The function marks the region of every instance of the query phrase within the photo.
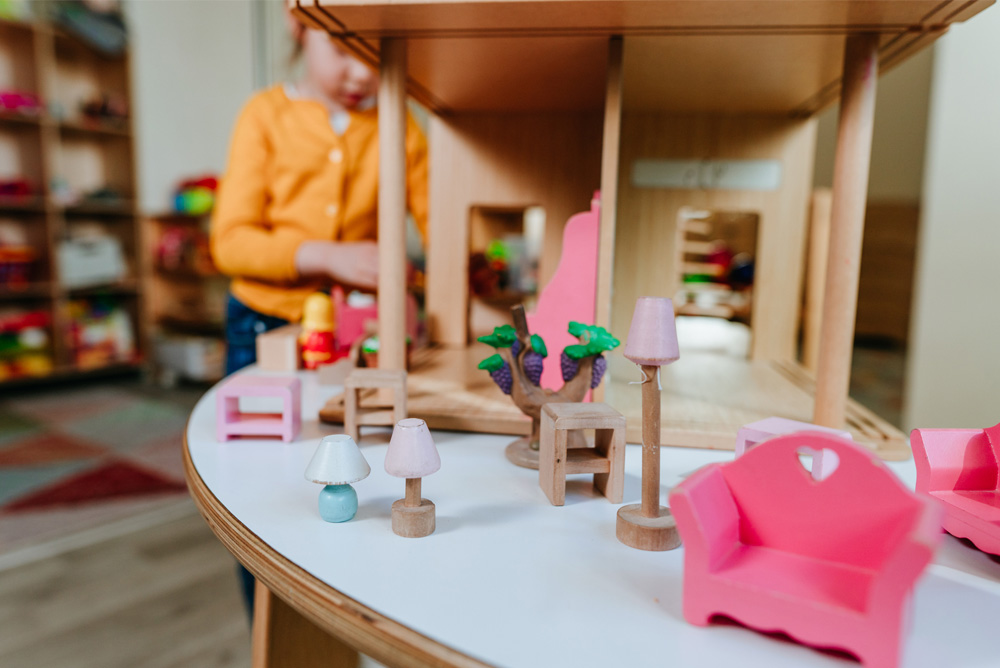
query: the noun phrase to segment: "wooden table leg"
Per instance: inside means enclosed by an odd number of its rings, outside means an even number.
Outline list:
[[[335,666],[339,668],[356,668],[360,661],[358,652],[319,628],[273,594],[258,580],[256,584],[252,636],[252,668],[315,668]]]

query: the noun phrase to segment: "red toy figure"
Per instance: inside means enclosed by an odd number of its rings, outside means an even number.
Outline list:
[[[315,370],[319,365],[332,363],[338,358],[334,336],[334,323],[332,302],[329,296],[318,291],[308,296],[304,302],[303,311],[302,330],[299,340],[301,345],[303,365],[306,369]]]

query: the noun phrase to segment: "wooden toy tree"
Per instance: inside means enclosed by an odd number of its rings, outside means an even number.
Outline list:
[[[556,402],[581,402],[589,391],[599,385],[607,368],[607,361],[602,354],[617,347],[621,343],[602,327],[573,322],[569,322],[568,331],[581,342],[563,349],[560,360],[564,384],[558,391],[539,386],[547,350],[542,337],[529,333],[523,305],[518,305],[511,308],[514,326],[506,325],[495,328],[493,333],[477,339],[495,348],[497,353],[480,362],[479,368],[486,370],[504,393],[509,395],[521,411],[532,419],[531,435],[513,442],[507,449],[507,459],[520,466],[538,469],[541,411],[544,404]]]

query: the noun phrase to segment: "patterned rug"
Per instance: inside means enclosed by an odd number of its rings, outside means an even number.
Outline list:
[[[189,411],[184,401],[167,400],[133,382],[109,382],[26,392],[10,397],[0,397],[0,555],[139,514],[151,512],[186,499],[181,453],[183,432]]]

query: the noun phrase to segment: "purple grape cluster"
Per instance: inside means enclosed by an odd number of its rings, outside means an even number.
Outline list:
[[[530,349],[523,358],[523,368],[529,380],[537,387],[540,383],[540,379],[543,371],[544,359],[542,355]]]
[[[592,370],[591,389],[596,388],[600,383],[607,369],[607,361],[603,355],[597,355],[594,360]]]
[[[560,360],[562,378],[564,382],[567,382],[574,378],[578,372],[579,368],[579,361],[570,357],[565,350],[561,353]]]
[[[510,366],[505,362],[503,366],[490,373],[492,379],[503,392],[505,394],[509,395],[511,392],[513,384],[513,380]]]
[[[511,346],[511,353],[512,357],[516,359],[517,355],[520,350],[521,346],[520,340],[515,339]]]

